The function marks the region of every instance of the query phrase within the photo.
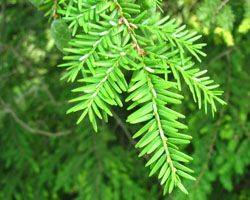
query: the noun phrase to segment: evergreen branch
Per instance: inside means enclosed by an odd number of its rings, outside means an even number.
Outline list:
[[[127,27],[130,35],[134,43],[133,46],[133,48],[136,48],[138,52],[139,56],[143,56],[144,54],[144,50],[141,48],[140,47],[138,43],[136,38],[135,37],[134,30],[133,30],[136,26],[133,24],[128,22],[127,18],[124,15],[124,13],[122,7],[117,0],[115,1],[116,3],[117,8],[118,6],[120,13],[120,17],[121,15],[119,22],[120,24],[124,23]]]
[[[212,106],[212,110],[216,112],[216,107],[213,100],[214,99],[221,103],[222,105],[226,105],[226,102],[225,102],[217,97],[215,96],[220,95],[222,94],[220,92],[216,93],[210,89],[212,89],[216,88],[220,85],[206,86],[205,82],[210,78],[209,77],[199,78],[198,77],[199,75],[207,72],[207,70],[199,72],[198,72],[195,74],[189,74],[181,67],[177,65],[172,63],[171,67],[172,66],[176,68],[175,69],[181,73],[185,81],[189,86],[194,98],[194,99],[196,103],[195,92],[199,102],[199,108],[201,108],[201,95],[197,89],[196,88],[197,87],[201,90],[203,91],[205,104],[205,110],[207,114],[207,111],[206,102],[210,103]],[[194,85],[195,87],[195,90],[190,88]],[[190,82],[194,83],[191,86]],[[204,84],[201,83],[203,83],[204,81]]]
[[[68,22],[71,22],[69,26],[70,28],[73,27],[72,35],[75,36],[80,25],[81,26],[82,26],[85,33],[88,33],[91,28],[88,23],[92,21],[94,17],[94,15],[98,16],[98,13],[101,12],[106,11],[109,7],[110,5],[109,3],[109,6],[105,6],[103,10],[103,5],[104,5],[109,1],[105,0],[99,0],[96,2],[87,2],[89,3],[84,6],[87,8],[82,9],[82,4],[78,4],[77,6],[80,13],[76,12],[75,11],[72,6],[72,5],[67,8],[67,10],[62,10],[58,11],[64,16],[63,19]]]
[[[81,110],[84,110],[81,116],[77,122],[78,123],[80,123],[86,115],[88,112],[90,119],[90,120],[93,124],[95,130],[97,131],[97,127],[95,117],[94,117],[92,109],[94,110],[97,116],[102,120],[102,116],[99,111],[97,107],[104,111],[111,116],[112,116],[112,114],[110,110],[105,104],[107,103],[113,105],[117,105],[117,103],[121,106],[123,105],[122,104],[120,100],[115,91],[120,92],[121,92],[119,88],[117,86],[115,87],[115,83],[116,82],[109,80],[113,78],[114,74],[115,68],[118,67],[121,60],[123,56],[125,56],[128,51],[125,51],[120,53],[119,57],[115,58],[115,62],[113,63],[111,62],[112,65],[107,68],[104,74],[100,71],[100,72],[99,76],[98,73],[92,78],[88,78],[80,80],[80,81],[87,82],[93,82],[95,83],[94,84],[81,87],[74,90],[72,91],[79,92],[84,92],[89,94],[82,97],[71,100],[72,101],[70,102],[86,100],[84,102],[77,105],[71,108],[67,113],[74,112]],[[107,63],[98,62],[100,63],[95,63],[103,67],[107,66]],[[96,82],[95,84],[96,80],[95,77],[99,78],[97,84]],[[108,84],[105,88],[104,84]],[[108,83],[109,82],[113,83],[113,85]],[[102,88],[104,90],[106,90],[101,92]],[[107,118],[105,117],[105,118],[107,122]],[[113,86],[115,89],[112,89]]]
[[[132,39],[134,43],[134,48],[137,49],[138,56],[142,58],[142,71],[145,76],[147,85],[149,89],[150,98],[145,98],[148,100],[143,100],[143,103],[151,99],[151,103],[146,104],[138,110],[129,116],[127,121],[131,123],[138,123],[149,120],[151,121],[136,133],[133,137],[138,137],[146,131],[148,131],[137,144],[137,147],[142,147],[146,146],[139,156],[142,156],[146,153],[150,153],[155,152],[151,159],[147,162],[146,166],[154,164],[150,175],[152,175],[161,167],[161,171],[158,178],[162,178],[161,184],[164,184],[166,182],[164,190],[164,194],[169,190],[170,194],[176,184],[184,193],[188,193],[184,186],[182,185],[179,176],[175,174],[177,171],[173,163],[169,149],[167,143],[168,139],[170,145],[172,140],[172,142],[183,143],[187,141],[180,139],[175,139],[171,138],[171,141],[165,136],[160,116],[158,112],[159,107],[158,106],[159,102],[157,102],[157,93],[154,87],[154,85],[150,77],[149,72],[153,72],[153,70],[146,66],[144,62],[145,51],[140,47],[133,30],[133,29],[130,27],[134,25],[129,24],[127,19],[124,17],[122,8],[116,0],[116,3],[120,10],[121,16],[120,21],[124,22],[128,29]],[[135,87],[139,82],[138,82],[130,88],[130,92],[136,90],[127,99],[127,101],[133,99],[134,101],[138,101],[145,96],[147,96],[147,89],[138,89],[139,87],[144,88],[143,83]],[[181,176],[192,179],[194,178],[182,171],[178,170]],[[180,153],[181,156],[174,157],[179,161],[187,161]],[[158,134],[160,133],[161,142],[159,144]],[[140,97],[136,97],[135,93],[138,94],[140,93]],[[153,110],[153,116],[151,114],[147,114]],[[190,172],[190,170],[186,168],[180,167],[186,170]],[[170,126],[176,123],[174,120]],[[165,150],[166,155],[162,155]],[[159,146],[162,142],[163,147]],[[154,116],[154,120],[150,119]],[[177,127],[181,127],[178,123]],[[133,105],[129,110],[134,107]],[[166,162],[162,167],[165,160]],[[175,150],[175,152],[179,152]],[[179,166],[183,166],[177,164]]]
[[[202,36],[197,34],[196,32],[190,33],[186,30],[185,29],[186,26],[184,25],[178,28],[177,28],[175,24],[174,25],[175,20],[168,21],[169,17],[170,16],[167,16],[159,21],[159,22],[154,21],[143,24],[136,24],[139,28],[143,30],[147,30],[148,32],[153,34],[157,33],[157,38],[161,43],[164,42],[169,42],[168,46],[169,45],[170,45],[174,48],[178,48],[181,58],[184,59],[184,55],[183,54],[185,53],[184,48],[185,48],[200,62],[202,61],[198,55],[199,54],[203,56],[206,56],[206,54],[199,50],[202,46],[205,46],[205,44],[194,44],[196,45],[192,44]]]
[[[91,10],[92,12],[93,10],[94,9],[103,3],[102,2],[101,0],[99,3],[94,3],[96,4],[92,5],[88,8],[87,8],[84,10],[83,11],[81,14],[77,15],[75,13],[74,17],[77,19],[80,19],[81,17],[85,17],[86,14],[90,14]]]
[[[160,185],[164,184],[164,195],[168,190],[170,194],[175,186],[179,187],[184,193],[188,193],[179,177],[195,180],[190,174],[194,172],[182,164],[191,161],[191,157],[179,151],[176,145],[189,143],[192,137],[188,135],[179,133],[179,129],[184,129],[188,127],[176,120],[180,118],[185,118],[185,116],[169,108],[169,104],[180,104],[183,97],[171,90],[181,89],[180,73],[192,92],[194,100],[198,102],[199,108],[201,108],[202,92],[204,96],[205,111],[208,103],[212,105],[212,112],[216,111],[214,100],[224,105],[226,103],[218,98],[223,92],[213,90],[219,85],[210,85],[214,82],[208,77],[199,78],[207,72],[199,69],[191,69],[194,65],[186,54],[188,52],[201,62],[199,55],[206,56],[200,49],[206,44],[194,44],[201,36],[196,33],[189,33],[184,26],[177,27],[174,20],[169,20],[169,16],[162,18],[157,14],[153,13],[157,3],[159,6],[161,1],[153,0],[152,10],[149,2],[140,2],[140,5],[122,0],[87,2],[76,5],[77,1],[71,0],[66,8],[58,11],[63,16],[65,21],[70,23],[69,28],[73,29],[72,34],[75,38],[69,43],[72,47],[63,49],[71,55],[64,56],[64,60],[70,60],[70,62],[61,64],[60,67],[67,67],[68,72],[63,78],[68,77],[68,81],[73,81],[77,78],[78,72],[82,71],[83,79],[77,80],[85,85],[72,90],[75,92],[82,92],[82,96],[72,99],[71,102],[80,102],[71,108],[68,112],[83,111],[77,123],[80,123],[87,114],[96,132],[97,126],[96,116],[108,122],[108,115],[113,116],[110,106],[117,105],[122,107],[123,103],[118,94],[130,92],[125,101],[134,101],[127,110],[136,109],[127,117],[127,122],[134,124],[148,122],[134,134],[133,138],[141,137],[135,147],[143,148],[138,157],[152,154],[146,165],[151,167],[150,177],[159,171],[158,179],[161,179]],[[128,87],[125,74],[120,68],[126,71],[134,71]],[[124,125],[114,116],[129,139],[134,142]],[[168,80],[168,73],[173,73],[176,83]],[[82,27],[85,34],[78,33],[78,27]],[[153,18],[148,17],[150,12]],[[83,5],[87,9],[82,9]]]
[[[178,86],[180,90],[181,89],[180,80],[178,73],[179,72],[182,76],[189,87],[191,92],[192,92],[195,103],[197,101],[196,98],[198,99],[199,109],[201,108],[201,94],[199,90],[203,91],[204,97],[205,112],[207,113],[207,103],[211,104],[213,113],[215,111],[216,113],[216,107],[214,103],[214,99],[223,105],[226,105],[226,102],[217,97],[218,96],[222,94],[222,92],[220,91],[214,91],[211,89],[215,89],[220,85],[208,85],[214,82],[208,77],[199,77],[203,75],[208,71],[206,70],[201,71],[196,69],[194,71],[190,70],[189,69],[194,65],[191,63],[184,63],[182,68],[181,65],[183,63],[176,63],[176,61],[174,61],[163,55],[159,55],[151,51],[146,52],[154,56],[165,60],[167,64],[171,67],[174,77],[178,82]],[[195,86],[194,88],[192,87]]]
[[[205,44],[192,44],[201,37],[195,33],[188,33],[188,31],[184,31],[185,26],[181,26],[180,28],[176,28],[176,25],[174,25],[174,20],[168,21],[169,17],[168,16],[157,22],[153,20],[149,21],[146,21],[142,24],[136,24],[136,26],[143,30],[145,35],[145,36],[149,36],[145,32],[146,31],[152,34],[156,34],[159,43],[162,43],[168,41],[171,47],[177,49],[180,53],[180,57],[174,57],[171,60],[166,54],[167,47],[160,54],[152,51],[153,47],[147,47],[147,53],[152,55],[161,59],[165,59],[168,66],[170,67],[175,78],[177,80],[179,89],[181,89],[180,79],[178,73],[181,73],[186,83],[189,87],[193,95],[194,101],[198,101],[199,108],[201,108],[201,91],[203,92],[204,98],[205,111],[207,114],[207,103],[211,104],[212,108],[212,113],[216,112],[216,107],[214,101],[215,100],[223,105],[227,104],[224,101],[217,97],[217,96],[222,94],[222,92],[211,90],[218,87],[220,85],[210,85],[214,82],[208,77],[199,78],[200,76],[206,73],[206,70],[202,71],[198,69],[189,69],[194,65],[190,62],[184,56],[184,47],[194,56],[200,61],[198,54],[205,56],[205,54],[199,50]]]
[[[90,35],[80,35],[79,37],[80,39],[84,39],[82,42],[77,40],[74,40],[69,44],[79,46],[74,43],[80,43],[81,48],[77,49],[70,48],[66,48],[65,51],[71,53],[77,53],[77,55],[81,54],[82,53],[81,49],[84,49],[85,52],[87,48],[87,52],[82,56],[77,56],[78,60],[73,62],[61,64],[59,67],[64,67],[71,66],[67,69],[70,69],[70,72],[63,77],[61,78],[63,79],[69,76],[68,81],[72,81],[73,82],[77,76],[78,72],[83,69],[84,64],[85,62],[90,63],[91,61],[87,60],[92,58],[92,60],[94,59],[93,54],[96,53],[97,48],[99,48],[104,40],[108,37],[110,37],[110,33],[114,30],[114,25],[107,30],[102,30],[102,32],[96,33],[100,36],[98,39],[94,38],[93,37],[94,41],[90,41],[92,46],[93,47],[89,48],[89,42],[85,43],[86,39],[90,39]],[[95,74],[95,71],[91,64],[88,64],[89,70],[88,72]],[[77,57],[73,56],[65,56],[64,59],[67,60],[71,59],[73,60]],[[77,72],[75,69],[78,65]]]
[[[194,191],[200,182],[204,175],[208,167],[212,154],[212,153],[214,150],[215,143],[217,139],[219,132],[219,130],[221,126],[223,121],[222,118],[224,116],[225,108],[224,106],[220,111],[219,115],[219,119],[218,119],[216,124],[216,128],[213,134],[212,140],[210,144],[208,153],[207,154],[206,159],[204,163],[201,171],[192,189],[193,193]],[[228,69],[227,76],[226,94],[225,101],[226,102],[229,104],[229,100],[231,79],[232,68],[230,59],[230,55],[232,51],[231,47],[227,52],[227,54],[226,54],[229,67]]]
[[[157,96],[156,89],[155,91],[154,86],[151,79],[149,75],[149,73],[146,69],[145,63],[144,65],[143,63],[143,68],[145,75],[146,73],[146,77],[148,84],[149,89],[150,87],[151,96],[152,94],[152,99],[154,114],[155,119],[157,123],[158,129],[159,130],[162,141],[164,148],[165,151],[167,156],[167,162],[169,163],[171,170],[172,174],[173,173],[174,180],[176,183],[176,169],[173,164],[173,162],[170,156],[170,151],[169,153],[167,142],[168,138],[164,135],[164,133],[161,122],[160,116],[158,112],[158,108],[156,100]]]

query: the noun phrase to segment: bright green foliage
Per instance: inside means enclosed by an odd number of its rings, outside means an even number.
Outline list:
[[[1,138],[0,171],[0,199],[41,199],[48,200],[55,199],[102,200],[118,199],[133,200],[180,199],[201,200],[220,199],[249,200],[249,174],[247,170],[250,163],[249,144],[249,76],[247,56],[249,52],[248,18],[247,9],[248,1],[243,0],[238,3],[230,1],[198,1],[189,0],[173,2],[169,1],[61,0],[45,0],[39,9],[44,10],[49,18],[50,28],[42,11],[37,11],[27,2],[11,0],[7,1],[6,22],[1,36],[0,91],[0,131],[4,133]],[[219,36],[233,38],[233,43],[225,40],[228,44],[237,46],[229,48],[219,44]],[[209,115],[215,113],[218,105],[227,102],[228,106],[218,108],[219,114],[215,114],[214,119]],[[215,78],[225,92],[217,91],[219,84],[214,84],[210,77]],[[60,52],[52,48],[54,43],[65,54],[63,60]],[[160,191],[167,192],[174,194],[163,197]],[[196,31],[206,33],[203,39]],[[179,22],[191,25],[188,29]],[[205,49],[206,55],[201,49],[208,43]],[[200,57],[207,55],[202,63]],[[60,77],[70,83],[59,81]],[[74,114],[65,116],[66,111]],[[174,12],[173,17],[165,16]],[[60,62],[59,68],[54,68]],[[71,104],[66,103],[70,99]],[[130,138],[130,132],[134,133]]]
[[[181,103],[182,96],[177,93],[177,88],[181,91],[181,76],[189,88],[200,109],[203,101],[206,113],[210,103],[213,114],[216,110],[215,101],[225,104],[219,97],[223,92],[214,90],[220,85],[214,85],[212,79],[202,76],[207,72],[194,67],[194,63],[189,55],[193,56],[201,63],[200,55],[205,56],[201,49],[205,44],[194,44],[201,36],[186,30],[185,25],[181,26],[176,25],[174,20],[167,16],[162,19],[158,13],[154,17],[147,15],[150,2],[144,2],[142,8],[134,1],[77,1],[71,1],[67,4],[59,1],[65,7],[59,8],[54,12],[62,16],[63,20],[68,23],[74,37],[69,43],[72,47],[64,48],[68,55],[64,56],[65,63],[58,66],[66,67],[68,72],[63,76],[73,83],[76,79],[83,85],[71,91],[81,93],[79,97],[72,99],[71,102],[79,102],[66,113],[81,111],[81,115],[77,122],[79,124],[87,115],[95,131],[99,130],[97,118],[103,119],[108,123],[108,116],[112,116],[111,106],[118,106],[123,107],[122,93],[129,92],[125,102],[133,102],[127,110],[136,109],[133,113],[128,116],[127,122],[133,124],[146,123],[134,136],[134,138],[142,136],[136,146],[143,149],[140,155],[151,154],[151,158],[146,165],[152,169],[151,175],[159,171],[158,177],[164,185],[164,195],[168,190],[171,194],[174,187],[178,186],[184,193],[188,193],[182,184],[180,177],[195,180],[190,174],[191,170],[179,163],[189,162],[192,158],[178,150],[177,144],[188,144],[191,137],[187,135],[179,133],[178,129],[188,128],[177,120],[185,116],[171,109],[169,105]],[[56,37],[58,20],[52,23],[52,35]],[[125,76],[129,75],[132,70],[133,74],[129,83]],[[172,75],[175,80],[170,81]]]

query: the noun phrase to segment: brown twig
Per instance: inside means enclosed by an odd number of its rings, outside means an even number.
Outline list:
[[[96,133],[93,129],[92,127],[92,131],[93,141],[94,153],[96,157],[99,171],[102,173],[103,172],[103,168],[102,164],[98,150],[98,146],[96,140]]]
[[[128,21],[124,16],[122,8],[118,2],[116,2],[116,5],[120,12],[120,16],[119,23],[120,25],[124,23],[127,27],[132,39],[134,43],[133,44],[133,48],[136,49],[137,49],[139,56],[142,56],[143,57],[145,53],[144,49],[140,47],[134,34],[134,28],[138,28],[135,25],[129,22]]]
[[[2,21],[0,29],[0,41],[1,41],[2,36],[6,22],[6,17],[5,13],[6,7],[6,0],[2,0],[2,3],[1,6],[2,4],[1,9],[2,18],[1,21]]]
[[[208,64],[208,65],[212,65],[213,63],[219,59],[221,59],[223,57],[229,55],[227,54],[231,54],[231,53],[235,47],[231,47],[225,51],[222,52],[213,58]]]
[[[245,132],[245,133],[248,137],[250,140],[250,133],[248,128],[242,121],[239,116],[239,113],[237,111],[233,106],[233,105],[230,104],[230,106],[236,117],[240,125]]]
[[[66,131],[62,131],[54,133],[42,130],[36,129],[35,129],[31,127],[26,123],[20,119],[14,111],[1,99],[0,98],[0,102],[4,108],[3,111],[5,113],[7,113],[11,115],[12,117],[16,122],[17,123],[26,130],[32,134],[38,134],[53,138],[70,134],[72,132],[68,130]]]
[[[57,11],[57,6],[58,0],[54,0],[53,10],[52,15],[53,19],[56,20],[58,16]]]
[[[135,145],[136,143],[136,141],[132,138],[131,134],[124,123],[122,121],[118,115],[112,110],[111,109],[114,118],[119,126],[120,126],[123,131],[131,143],[131,144]],[[143,157],[145,160],[149,160],[149,158],[148,154],[144,154]],[[141,149],[138,149],[139,152],[141,152]]]
[[[99,172],[102,174],[103,172],[103,167],[100,157],[98,150],[98,147],[96,141],[96,134],[94,130],[93,129],[92,127],[92,136],[93,140],[94,154],[96,158]],[[99,196],[100,190],[100,176],[98,176],[98,178],[96,180],[96,185],[95,183],[96,188],[96,192],[98,195],[96,196]]]
[[[112,110],[112,112],[113,116],[117,123],[121,128],[131,143],[131,144],[135,145],[136,143],[134,139],[133,141],[131,134],[124,123],[122,121],[118,115]]]
[[[217,15],[222,8],[229,2],[229,0],[225,0],[221,2],[214,12],[214,15]]]

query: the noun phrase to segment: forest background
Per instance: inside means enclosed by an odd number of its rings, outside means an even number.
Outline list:
[[[196,64],[202,69],[208,69],[210,74],[225,92],[222,98],[227,102],[227,106],[219,106],[214,118],[210,115],[205,115],[203,110],[198,110],[188,91],[183,90],[185,101],[175,109],[186,115],[185,123],[190,127],[185,131],[193,137],[191,144],[184,146],[183,150],[195,159],[187,165],[195,171],[194,175],[197,181],[183,181],[190,194],[187,196],[178,190],[164,198],[156,177],[147,178],[150,170],[144,167],[146,160],[138,159],[138,150],[134,148],[135,142],[131,137],[136,128],[125,123],[127,115],[126,109],[117,108],[113,109],[114,117],[108,124],[102,124],[98,133],[93,132],[88,119],[76,126],[78,114],[65,115],[66,111],[72,106],[67,101],[75,96],[70,92],[78,83],[69,84],[59,79],[65,74],[64,69],[55,67],[62,62],[62,54],[56,47],[51,32],[48,17],[44,17],[45,10],[40,11],[27,0],[1,0],[0,53],[0,199],[7,200],[13,199],[18,200],[85,200],[124,199],[149,200],[164,199],[181,200],[185,199],[196,200],[250,200],[250,131],[249,113],[250,81],[249,75],[250,37],[250,0],[191,0],[163,1],[162,6],[164,14],[176,18],[178,23],[186,24],[188,28],[204,36],[199,40],[208,44],[203,50],[207,55],[201,64]]]

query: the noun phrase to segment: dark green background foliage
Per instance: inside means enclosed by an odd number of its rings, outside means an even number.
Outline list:
[[[131,138],[132,134],[137,131],[140,125],[129,125],[126,121],[128,114],[126,108],[113,108],[114,117],[109,119],[109,123],[98,122],[98,133],[95,133],[88,119],[82,121],[79,125],[74,125],[81,113],[65,115],[66,111],[72,107],[67,101],[77,96],[69,91],[80,86],[77,82],[69,84],[64,80],[60,81],[61,77],[65,75],[65,69],[55,67],[62,62],[62,45],[69,36],[66,30],[61,42],[55,41],[60,51],[56,47],[52,35],[57,36],[57,32],[50,29],[50,24],[55,14],[48,9],[53,7],[53,1],[49,0],[41,1],[30,1],[37,6],[44,2],[45,6],[40,12],[27,0],[1,0],[0,55],[0,199],[7,200],[107,200],[151,200],[166,199],[181,200],[185,199],[198,200],[224,199],[229,200],[250,200],[250,153],[249,92],[250,18],[250,0],[203,0],[199,1],[193,0],[163,1],[161,6],[164,11],[164,15],[169,15],[180,23],[186,24],[190,30],[195,31],[204,35],[199,41],[208,45],[202,50],[207,54],[202,63],[196,65],[202,69],[208,69],[208,73],[225,92],[222,98],[228,105],[223,107],[218,104],[218,111],[213,119],[210,112],[206,116],[193,101],[187,86],[183,85],[182,93],[184,97],[182,104],[171,107],[187,117],[182,121],[190,127],[182,132],[193,136],[191,143],[183,146],[182,151],[195,158],[188,165],[194,172],[195,181],[184,180],[183,183],[189,192],[188,196],[177,190],[165,197],[162,196],[162,189],[156,176],[148,177],[151,169],[143,167],[149,158],[138,159],[139,150],[134,148],[136,141]]]

